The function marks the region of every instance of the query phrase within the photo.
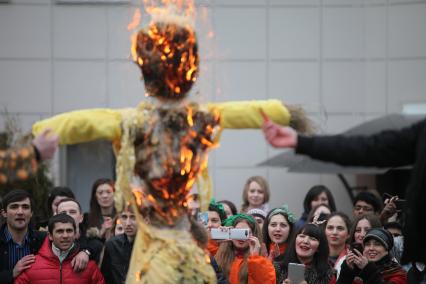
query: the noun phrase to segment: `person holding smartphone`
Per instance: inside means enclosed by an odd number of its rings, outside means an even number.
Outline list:
[[[217,228],[221,227],[226,218],[226,213],[222,204],[215,201],[215,199],[212,199],[209,204],[207,215],[208,220],[207,222],[208,240],[207,249],[209,252],[211,256],[215,256],[219,248],[219,242],[215,240],[212,239],[211,234],[211,229]]]
[[[328,262],[329,250],[326,236],[322,228],[316,224],[310,223],[306,223],[296,231],[285,254],[279,256],[277,263],[277,283],[290,284],[300,284],[292,281],[292,276],[289,269],[290,263],[303,264],[305,265],[304,278],[304,284],[336,284],[336,279],[334,274],[334,270]]]
[[[382,228],[373,228],[367,232],[363,240],[364,247],[362,252],[357,249],[351,250],[348,254],[346,260],[342,265],[341,271],[337,282],[338,284],[359,283],[354,279],[357,277],[362,279],[363,283],[375,283],[379,284],[383,283],[403,284],[407,284],[407,273],[397,262],[393,260],[389,253],[393,246],[393,237],[388,231]]]
[[[361,252],[363,251],[363,240],[368,231],[373,228],[379,228],[382,226],[380,220],[378,216],[373,214],[367,214],[358,216],[357,216],[352,224],[352,227],[350,231],[350,242],[349,251],[353,251],[356,249]],[[346,259],[347,255],[346,253],[340,260],[340,264],[336,267],[336,273],[337,279],[340,274],[341,266]]]
[[[215,257],[218,264],[221,268],[231,284],[237,284],[241,283],[254,284],[258,283],[267,284],[276,284],[276,279],[275,270],[270,260],[260,255],[261,241],[261,233],[257,224],[253,217],[245,214],[237,214],[227,219],[224,225],[228,227],[232,227],[238,229],[249,229],[249,236],[247,240],[233,240],[222,242]]]
[[[411,178],[406,193],[407,204],[404,211],[404,225],[405,247],[402,262],[406,263],[412,261],[426,262],[426,244],[424,240],[426,236],[426,226],[422,225],[426,217],[426,211],[424,207],[426,203],[426,181],[424,177],[426,173],[426,130],[426,118],[412,125],[398,130],[390,130],[367,136],[346,136],[342,135],[322,136],[307,136],[298,134],[295,129],[288,127],[283,127],[269,120],[265,121],[262,128],[266,139],[274,148],[294,148],[296,153],[307,155],[312,158],[336,163],[347,166],[401,167],[409,165],[413,166]]]

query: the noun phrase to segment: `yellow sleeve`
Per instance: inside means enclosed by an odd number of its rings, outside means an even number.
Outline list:
[[[120,124],[122,120],[121,112],[117,110],[107,109],[89,109],[69,112],[58,115],[35,123],[32,128],[33,135],[38,135],[44,128],[51,128],[53,132],[59,135],[60,139],[60,144],[71,144],[82,143],[100,139],[104,139],[112,141],[118,139],[121,135],[121,131]]]
[[[263,125],[263,118],[259,110],[262,109],[272,121],[281,125],[288,125],[290,121],[290,113],[280,100],[255,100],[251,101],[236,101],[220,103],[211,103],[207,105],[209,112],[216,110],[220,113],[221,125],[223,128],[236,129],[259,128]]]

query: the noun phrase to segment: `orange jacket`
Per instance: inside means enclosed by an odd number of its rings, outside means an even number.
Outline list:
[[[255,284],[259,283],[266,284],[276,284],[276,276],[274,267],[271,262],[271,261],[264,257],[256,255],[258,256],[249,256],[247,261],[248,269],[248,284]],[[240,267],[244,261],[242,257],[236,256],[232,264],[230,272],[228,277],[230,284],[239,284],[239,275]]]
[[[214,240],[210,239],[208,240],[207,249],[211,256],[215,256],[219,248],[219,244]]]

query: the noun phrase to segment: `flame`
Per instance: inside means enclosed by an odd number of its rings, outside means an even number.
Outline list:
[[[193,125],[192,112],[193,114],[192,109],[193,108],[189,107],[186,109],[188,110],[187,117],[187,121],[189,126],[192,127]],[[192,132],[194,132],[193,130]]]
[[[181,151],[180,161],[182,165],[181,170],[181,175],[186,175],[184,174],[190,173],[191,169],[191,165],[193,156],[193,152],[189,149],[185,147],[183,147],[182,146]]]
[[[153,110],[153,115],[145,124],[145,128],[141,128],[140,138],[136,157],[137,161],[135,168],[139,177],[144,180],[147,186],[145,194],[137,193],[136,198],[138,206],[149,206],[155,216],[152,220],[159,219],[161,223],[174,224],[186,211],[187,203],[186,198],[200,173],[205,172],[207,165],[207,150],[217,145],[214,135],[219,124],[219,117],[200,110],[195,103],[185,108],[181,105],[174,110],[168,108],[166,116],[163,111],[160,118]],[[193,84],[197,79],[199,68],[198,45],[194,27],[195,17],[195,6],[193,0],[143,0],[145,11],[152,17],[149,26],[140,30],[136,35],[132,36],[132,46],[131,50],[133,60],[141,69],[146,89],[146,96],[162,96],[163,98],[179,100],[188,94]],[[135,11],[132,22],[127,27],[133,29],[139,24],[141,16]],[[168,128],[167,119],[175,126]],[[207,36],[212,37],[215,35],[211,32]],[[162,141],[153,143],[149,141]]]
[[[135,195],[136,203],[138,206],[142,206],[143,202],[144,198],[145,200],[144,193],[141,191],[133,191],[134,197]]]
[[[210,141],[204,138],[202,138],[201,141],[201,143],[207,146],[208,147],[212,147],[214,144]]]
[[[145,7],[145,10],[150,13],[155,13],[160,6],[171,6],[175,7],[176,10],[185,15],[189,16],[193,16],[195,13],[195,5],[193,0],[163,0],[159,1],[153,0],[143,0],[143,3]]]
[[[135,29],[140,24],[141,20],[141,13],[139,8],[137,8],[134,13],[132,20],[128,25],[127,28],[129,31]]]
[[[199,59],[197,51],[197,42],[194,30],[189,23],[170,22],[165,20],[162,22],[154,22],[150,24],[147,30],[144,29],[139,31],[136,36],[132,37],[132,49],[131,47],[132,58],[141,68],[143,74],[149,74],[150,81],[145,80],[145,84],[150,95],[157,96],[163,96],[169,98],[181,98],[187,94],[195,81],[198,74],[198,65]]]

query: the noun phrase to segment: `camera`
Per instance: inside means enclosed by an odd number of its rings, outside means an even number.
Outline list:
[[[210,231],[211,238],[215,240],[246,240],[249,238],[250,234],[249,229],[245,229],[233,228],[222,227],[224,228],[212,228]]]

